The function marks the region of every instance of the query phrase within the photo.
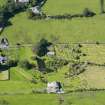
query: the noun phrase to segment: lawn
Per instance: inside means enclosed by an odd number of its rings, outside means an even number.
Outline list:
[[[56,0],[58,1],[54,0],[48,0],[43,9],[47,14],[52,15],[63,14],[67,13],[71,14],[80,13],[82,12],[84,8],[88,8],[98,13],[99,13],[99,8],[100,8],[99,4],[99,0],[93,0],[95,1],[91,0],[86,1],[88,0],[77,0],[79,1],[75,0],[65,0],[67,1],[61,0]]]
[[[1,36],[5,36],[9,38],[10,43],[14,44],[18,42],[23,43],[34,43],[36,42],[43,37],[44,37],[52,41],[56,37],[59,39],[58,42],[74,42],[98,41],[98,40],[102,42],[103,41],[104,41],[105,34],[104,27],[105,27],[104,22],[105,15],[100,15],[99,8],[99,0],[92,1],[90,0],[89,1],[83,0],[77,0],[79,1],[73,0],[67,0],[66,2],[62,0],[55,1],[51,0],[48,0],[45,6],[43,7],[44,11],[45,12],[49,15],[53,15],[58,14],[58,15],[66,13],[71,13],[69,14],[76,13],[82,13],[83,9],[86,7],[90,8],[92,10],[98,14],[95,17],[91,18],[77,18],[70,20],[50,20],[52,19],[46,20],[32,20],[28,19],[26,11],[18,14],[14,17],[10,19],[12,25],[8,26],[3,32],[1,35]],[[59,6],[56,6],[57,4]],[[98,28],[101,27],[103,28]],[[56,5],[55,4],[56,2]]]
[[[57,98],[56,97],[58,96],[51,94],[53,95],[47,94],[34,94],[32,95],[15,95],[11,96],[13,95],[9,96],[0,96],[0,100],[5,100],[11,105],[43,105],[41,104],[45,105],[49,105],[50,102],[50,105],[58,105]]]
[[[5,4],[6,0],[1,0],[0,2],[0,6],[6,5]]]
[[[104,42],[105,33],[104,28],[105,27],[104,22],[105,15],[98,15],[92,18],[79,18],[71,20],[36,20],[38,21],[33,20],[29,20],[27,17],[26,11],[17,15],[11,19],[12,25],[6,28],[1,35],[2,37],[4,36],[8,38],[11,44],[22,43],[35,43],[43,37],[52,41],[56,37],[58,40],[58,42],[63,42],[61,43],[70,42],[83,42],[90,41],[88,42],[97,41]],[[103,28],[98,28],[101,27]]]
[[[34,94],[30,95],[32,94],[28,95],[14,95],[0,96],[0,101],[2,104],[3,100],[8,103],[10,104],[8,105],[43,105],[41,104],[45,105],[49,105],[50,102],[50,105],[62,105],[60,104],[65,105],[104,105],[105,103],[104,99],[105,97],[105,92],[103,91],[99,91],[101,92],[82,92],[81,94],[81,92],[66,94],[62,95],[48,94]],[[62,103],[60,103],[62,102],[58,100],[62,99],[63,100]]]
[[[8,80],[9,78],[9,71],[7,70],[5,71],[1,71],[0,74],[0,80]]]

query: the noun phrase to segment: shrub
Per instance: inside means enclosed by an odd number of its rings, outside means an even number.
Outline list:
[[[9,103],[5,100],[0,100],[0,105],[9,105]]]
[[[41,94],[47,93],[47,90],[45,89],[32,89],[32,93],[34,94],[38,94],[36,93]]]
[[[87,64],[79,62],[77,63],[76,61],[75,63],[68,65],[70,66],[69,69],[69,73],[64,76],[67,76],[68,74],[68,78],[70,76],[79,75],[79,74],[84,72],[86,70]]]
[[[44,78],[43,79],[42,77],[41,82],[46,84],[47,82],[48,84],[48,80]]]
[[[80,48],[84,46],[82,44],[78,44],[78,48],[79,46]]]
[[[20,67],[28,70],[34,68],[34,65],[32,64],[27,60],[22,60],[24,61],[20,61],[19,64]]]
[[[32,19],[34,15],[32,12],[32,10],[28,9],[27,11],[27,15],[29,19]]]
[[[63,67],[63,66],[68,64],[70,62],[65,59],[57,58],[52,58],[46,61],[47,72],[50,72],[57,71],[57,69]]]
[[[96,45],[99,45],[101,43],[97,41],[96,40]]]
[[[11,60],[8,62],[8,66],[11,67],[16,67],[18,64],[18,60]]]
[[[83,16],[86,17],[93,17],[95,14],[96,16],[96,14],[87,8],[86,7],[83,11]]]
[[[34,78],[32,78],[31,83],[36,84],[37,84],[37,80]]]

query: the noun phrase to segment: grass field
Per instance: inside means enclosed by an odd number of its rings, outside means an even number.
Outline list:
[[[14,44],[18,42],[25,43],[34,43],[43,37],[45,37],[50,40],[53,40],[54,36],[58,37],[60,42],[68,42],[93,41],[104,41],[105,34],[104,27],[104,21],[105,15],[100,15],[99,8],[100,8],[98,0],[93,1],[89,0],[90,1],[82,0],[77,1],[75,0],[70,0],[72,1],[67,0],[66,2],[62,0],[59,0],[55,2],[52,0],[48,0],[45,6],[44,7],[44,13],[45,11],[48,15],[53,14],[61,14],[68,13],[72,14],[72,11],[75,15],[75,12],[80,13],[82,13],[83,9],[87,7],[96,12],[97,14],[98,15],[92,18],[79,18],[71,20],[36,20],[38,21],[33,20],[29,20],[27,17],[27,13],[25,12],[17,14],[16,16],[10,19],[12,25],[6,28],[2,34],[1,36],[7,36],[10,42],[10,43],[14,43]],[[53,4],[56,3],[56,5]],[[16,36],[17,38],[17,39],[15,38]],[[103,28],[98,28],[101,27]],[[59,6],[56,6],[57,5]],[[54,7],[55,6],[57,7]]]
[[[50,102],[50,105],[58,105],[60,104],[59,100],[62,96],[62,99],[65,100],[61,103],[64,105],[73,105],[71,104],[76,105],[104,105],[105,103],[104,99],[105,95],[105,92],[103,91],[99,92],[90,92],[74,93],[63,95],[59,96],[61,95],[47,94],[43,94],[27,95],[15,95],[11,96],[13,95],[9,96],[0,96],[0,100],[4,100],[10,104],[8,105],[37,105],[35,104],[40,105],[49,105]],[[1,101],[0,101],[1,103],[3,102]]]
[[[59,40],[57,41],[59,42],[82,42],[80,41],[84,42],[89,41],[89,42],[96,41],[104,42],[105,33],[104,28],[104,15],[97,16],[92,18],[79,18],[71,20],[39,20],[35,21],[31,20],[28,19],[26,14],[25,12],[17,15],[13,18],[12,17],[11,21],[13,25],[10,26],[5,29],[1,36],[7,36],[10,42],[10,43],[14,44],[18,42],[23,43],[34,43],[36,42],[43,37],[44,37],[50,40],[54,40],[55,35]],[[17,37],[17,39],[14,38]],[[26,24],[25,26],[23,25]],[[101,27],[103,28],[98,28]]]
[[[6,71],[2,71],[0,74],[0,80],[8,80],[9,78],[9,71],[7,69]]]
[[[0,2],[0,6],[6,5],[5,4],[6,0],[1,0]]]
[[[59,0],[55,1],[57,0],[48,0],[45,6],[44,5],[44,9],[46,13],[51,15],[60,14],[71,13],[69,14],[81,13],[82,12],[84,8],[90,8],[90,9],[95,11],[95,12],[99,13],[99,7],[100,9],[99,4],[99,0],[93,0],[95,1],[87,0],[89,1],[85,0],[77,0],[79,1],[73,0],[65,0],[67,1]]]

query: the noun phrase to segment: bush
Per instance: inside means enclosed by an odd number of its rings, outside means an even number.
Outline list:
[[[34,15],[32,12],[32,10],[28,9],[27,11],[27,15],[29,19],[32,19]]]
[[[47,90],[45,89],[32,89],[32,93],[35,94],[43,94],[47,93]]]
[[[37,84],[37,80],[34,78],[32,78],[31,83],[36,84]]]
[[[20,67],[28,70],[33,68],[36,67],[27,60],[22,60],[24,61],[20,61],[19,64]]]
[[[9,105],[9,103],[5,100],[0,100],[0,105]]]
[[[87,8],[86,7],[83,11],[83,16],[86,17],[93,17],[95,14],[96,16],[96,14]]]
[[[48,84],[48,80],[43,76],[40,76],[40,80],[41,82],[46,84],[47,82]]]
[[[68,64],[70,62],[65,59],[57,58],[52,58],[46,61],[47,72],[50,72],[57,71],[57,69],[62,67]]]
[[[79,75],[79,74],[84,72],[86,70],[87,64],[79,62],[75,63],[77,62],[74,63],[69,65],[70,66],[69,69],[69,73],[64,76],[67,76],[68,74],[68,78],[70,76]]]
[[[96,40],[96,45],[99,45],[101,43],[97,41]]]
[[[8,66],[11,67],[16,67],[18,64],[18,60],[11,60],[8,62]]]

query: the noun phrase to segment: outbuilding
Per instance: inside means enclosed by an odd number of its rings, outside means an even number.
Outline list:
[[[48,53],[47,51],[47,56],[54,56],[55,54],[55,52],[53,51],[49,51]]]
[[[9,42],[7,38],[2,38],[0,42],[0,48],[3,49],[7,49],[9,46]]]
[[[7,57],[3,56],[0,56],[0,64],[3,64],[7,61]]]
[[[17,2],[20,3],[18,2],[23,3],[28,3],[30,1],[28,0],[15,0],[15,2]]]
[[[36,15],[41,15],[42,14],[41,10],[39,6],[34,6],[36,7],[31,7],[30,9],[32,12],[33,13]]]
[[[47,86],[47,92],[50,93],[64,93],[63,88],[62,90],[62,86],[60,82],[54,81],[55,82],[48,83]]]

